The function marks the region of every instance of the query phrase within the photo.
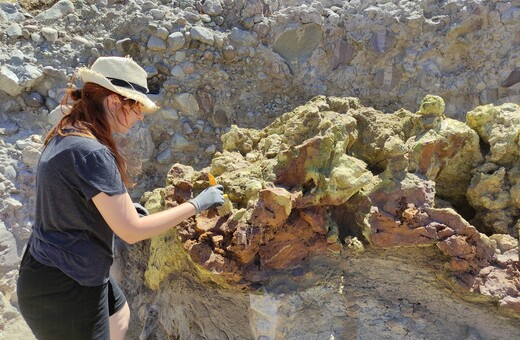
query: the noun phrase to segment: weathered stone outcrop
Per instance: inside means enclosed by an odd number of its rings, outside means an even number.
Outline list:
[[[485,161],[475,171],[468,189],[468,200],[476,210],[475,223],[481,224],[486,232],[507,233],[516,235],[520,226],[517,221],[520,214],[520,168],[519,164],[520,154],[519,138],[520,134],[520,106],[515,104],[505,104],[500,106],[488,105],[478,107],[467,114],[467,124],[478,133],[484,150],[486,150]]]
[[[467,215],[465,191],[475,180],[475,175],[484,160],[477,132],[469,126],[444,116],[444,102],[440,97],[426,96],[417,114],[402,109],[390,115],[362,106],[357,99],[319,96],[277,119],[263,130],[233,128],[222,137],[224,150],[215,154],[210,167],[197,171],[188,166],[175,164],[168,174],[166,187],[144,197],[143,201],[152,211],[182,203],[208,185],[208,173],[213,174],[224,187],[233,207],[229,214],[220,216],[216,210],[210,210],[183,224],[177,232],[171,232],[152,241],[148,266],[145,276],[149,288],[157,289],[166,277],[185,268],[192,268],[200,280],[249,286],[263,281],[274,272],[297,268],[309,258],[318,254],[361,254],[365,246],[382,249],[401,247],[433,247],[445,258],[444,277],[465,296],[472,299],[475,293],[482,299],[498,301],[499,309],[506,314],[520,315],[518,307],[520,274],[518,266],[517,240],[507,235],[486,236],[457,212],[458,207]]]
[[[424,98],[419,111],[415,114],[402,109],[390,115],[370,108],[366,108],[353,113],[359,125],[360,137],[353,148],[354,155],[366,161],[371,169],[377,173],[384,171],[395,176],[407,172],[415,173],[435,182],[436,193],[439,197],[447,200],[458,207],[466,202],[465,193],[471,179],[471,171],[477,163],[482,161],[478,135],[470,128],[463,123],[444,117],[444,102],[440,97],[431,95]]]

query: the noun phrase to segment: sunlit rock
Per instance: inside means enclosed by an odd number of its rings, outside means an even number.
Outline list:
[[[444,114],[445,106],[444,100],[440,96],[428,95],[422,99],[420,107],[419,114],[426,116],[441,116]]]
[[[467,190],[468,198],[471,204],[476,210],[475,223],[481,225],[481,230],[488,232],[518,234],[515,225],[520,213],[519,206],[520,198],[519,181],[520,169],[517,164],[520,156],[520,148],[518,142],[520,131],[520,106],[515,104],[504,104],[500,106],[488,105],[480,106],[467,113],[466,117],[467,125],[478,133],[483,147],[485,159],[483,164],[475,169],[470,185]]]
[[[466,118],[467,125],[478,133],[483,143],[489,147],[489,151],[486,155],[486,162],[493,163],[504,166],[511,167],[520,155],[518,141],[520,121],[520,106],[515,104],[504,104],[500,106],[495,106],[491,104],[478,107],[467,113]]]
[[[259,131],[252,129],[239,129],[236,125],[232,125],[230,131],[222,137],[223,146],[224,150],[231,151],[238,151],[243,154],[245,154],[253,150],[254,145],[259,142],[260,138]]]
[[[357,121],[359,133],[359,137],[351,150],[356,157],[365,161],[375,175],[385,171],[389,177],[397,177],[402,171],[415,173],[435,182],[436,193],[442,198],[457,206],[465,206],[466,202],[465,192],[471,180],[471,170],[483,160],[481,152],[477,133],[466,125],[453,119],[442,117],[444,103],[440,97],[432,96],[426,96],[420,112],[415,114],[402,109],[392,114],[388,114],[369,108],[363,108],[352,112]]]
[[[471,170],[483,160],[480,148],[478,135],[466,125],[450,118],[439,120],[436,126],[430,129],[417,131],[417,135],[410,137],[407,142],[410,151],[408,157],[410,161],[409,170],[424,176],[436,182],[436,190],[439,196],[459,206],[466,204],[465,192],[471,180]]]
[[[253,224],[261,226],[266,226],[268,225],[274,228],[280,227],[285,223],[291,212],[292,208],[292,198],[290,193],[286,190],[282,188],[266,188],[268,189],[261,190],[259,194],[259,201],[252,213],[252,216],[250,220]]]
[[[504,314],[520,313],[514,299],[519,292],[512,290],[520,276],[517,269],[518,251],[515,238],[482,235],[467,219],[473,216],[468,206],[485,209],[493,221],[512,221],[516,215],[506,208],[513,202],[509,188],[503,185],[507,171],[515,173],[516,169],[486,165],[487,172],[477,172],[483,161],[478,129],[443,116],[443,102],[440,97],[426,96],[418,114],[401,109],[390,115],[362,106],[356,98],[346,98],[317,96],[307,103],[283,115],[261,130],[234,127],[222,137],[224,150],[215,153],[210,167],[199,170],[177,163],[168,172],[166,186],[142,197],[148,209],[158,211],[187,201],[209,185],[210,172],[223,187],[231,205],[224,215],[210,209],[181,224],[177,229],[152,240],[145,281],[151,289],[156,290],[171,275],[188,270],[200,280],[223,286],[250,287],[268,279],[273,272],[295,271],[316,254],[362,257],[367,249],[391,249],[401,247],[418,247],[436,249],[439,261],[443,261],[441,276],[457,291],[469,299],[477,292],[481,301],[497,300]],[[512,178],[513,189],[519,184]],[[482,197],[484,191],[493,196]]]

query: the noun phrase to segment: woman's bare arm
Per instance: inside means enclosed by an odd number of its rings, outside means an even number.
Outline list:
[[[187,202],[176,207],[165,210],[161,212],[142,217],[139,216],[128,193],[110,196],[102,192],[93,197],[93,201],[99,211],[113,232],[126,242],[130,244],[156,236],[173,227],[197,213],[195,206]]]

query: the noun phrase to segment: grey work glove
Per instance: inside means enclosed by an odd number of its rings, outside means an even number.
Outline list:
[[[223,190],[223,185],[214,185],[216,186],[211,186],[207,188],[203,191],[196,197],[188,201],[194,205],[198,213],[213,207],[220,206],[224,203]]]
[[[142,206],[142,205],[138,203],[134,203],[134,206],[140,218],[141,217],[149,215],[149,213],[147,209]]]

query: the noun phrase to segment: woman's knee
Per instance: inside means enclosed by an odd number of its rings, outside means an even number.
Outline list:
[[[125,302],[124,306],[117,312],[109,318],[113,319],[122,326],[124,326],[128,327],[128,325],[130,318],[130,310],[129,306],[127,302]]]
[[[130,318],[130,311],[127,301],[125,304],[119,311],[114,314],[109,318],[110,322],[110,330],[111,340],[115,340],[124,339],[126,333],[128,329]]]

